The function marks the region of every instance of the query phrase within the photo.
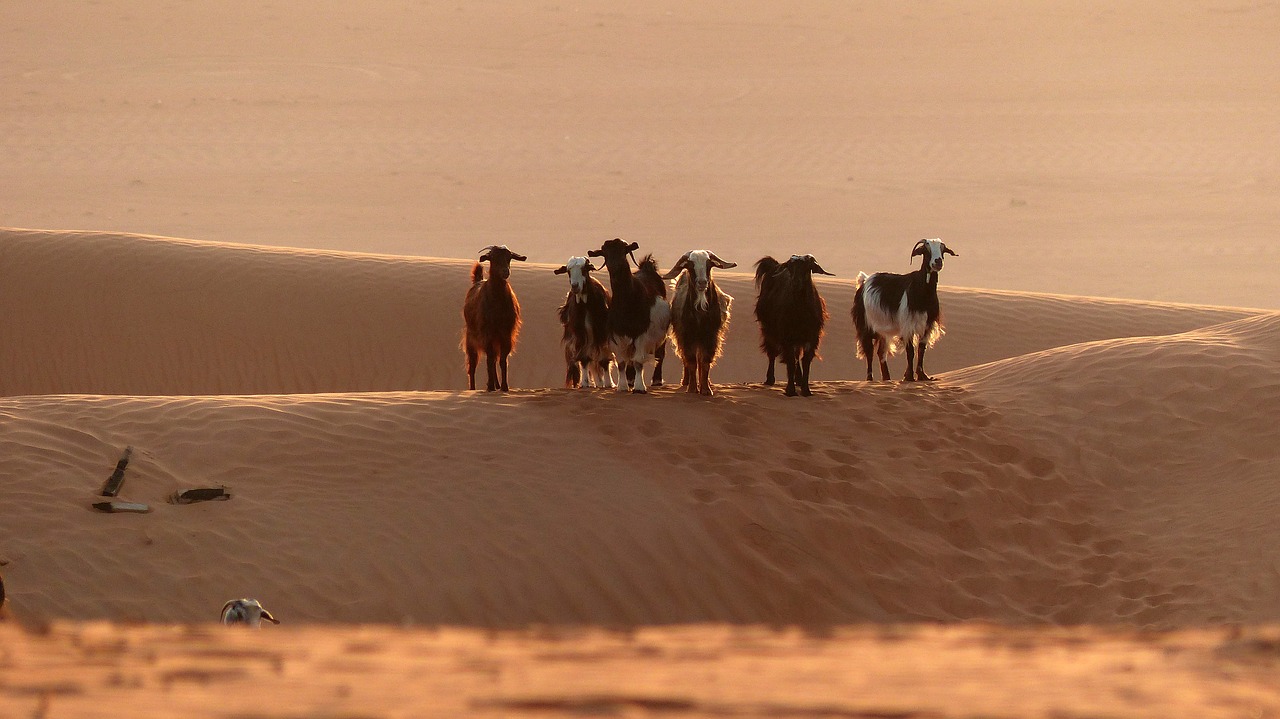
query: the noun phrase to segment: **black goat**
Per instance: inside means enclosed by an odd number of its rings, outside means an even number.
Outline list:
[[[683,360],[684,368],[682,384],[688,392],[709,396],[713,394],[709,379],[709,370],[720,355],[723,339],[728,326],[732,297],[722,291],[712,279],[712,268],[736,268],[736,263],[723,261],[713,253],[705,250],[694,250],[686,253],[662,279],[669,280],[678,277],[672,302],[672,325],[676,350]]]
[[[793,256],[784,264],[767,255],[756,263],[755,281],[758,291],[755,313],[761,329],[761,347],[770,360],[764,385],[773,385],[775,381],[775,359],[781,354],[786,365],[788,378],[785,395],[795,396],[799,385],[799,395],[810,396],[809,374],[812,361],[816,356],[828,315],[825,303],[814,284],[812,273],[832,275],[821,268],[811,254]]]
[[[922,239],[914,246],[911,257],[922,255],[921,269],[905,274],[879,272],[869,276],[860,272],[855,283],[856,290],[852,314],[857,340],[856,356],[867,360],[867,381],[873,380],[872,353],[879,359],[882,380],[890,380],[886,354],[896,353],[899,339],[905,343],[907,358],[907,366],[903,381],[932,381],[924,370],[925,349],[932,346],[945,332],[937,293],[938,275],[943,266],[943,255],[959,256],[939,239]]]
[[[607,334],[619,368],[625,373],[626,381],[618,381],[619,392],[634,386],[634,393],[647,393],[643,366],[652,358],[656,360],[652,384],[661,385],[661,370],[672,312],[666,298],[666,283],[659,274],[656,262],[650,254],[640,261],[634,275],[627,260],[640,245],[614,238],[605,242],[600,249],[588,251],[588,257],[603,257],[609,273],[612,294],[607,323]]]
[[[553,272],[569,275],[570,289],[558,313],[564,331],[562,341],[566,362],[566,387],[575,388],[579,386],[609,388],[614,386],[611,374],[612,356],[606,331],[610,294],[599,281],[589,275],[597,269],[588,258],[575,256]]]
[[[468,289],[463,306],[464,327],[462,347],[466,355],[469,390],[475,390],[475,375],[479,354],[482,350],[486,354],[487,391],[509,391],[507,370],[508,358],[514,349],[521,324],[520,305],[508,281],[511,260],[526,261],[525,256],[514,253],[504,245],[486,247],[472,269],[472,286]],[[485,280],[482,262],[490,262],[490,278]]]

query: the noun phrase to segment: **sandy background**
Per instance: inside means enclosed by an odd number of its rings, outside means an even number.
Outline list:
[[[1,9],[0,226],[126,231],[210,240],[465,258],[486,245],[503,242],[539,261],[556,263],[614,235],[638,241],[666,261],[699,246],[740,262],[768,253],[814,252],[828,270],[851,279],[859,270],[904,269],[914,240],[941,235],[963,256],[947,269],[946,281],[961,286],[1278,308],[1276,227],[1280,222],[1280,97],[1279,8],[1262,2],[1047,3],[739,2],[727,7],[670,2],[510,3],[365,2],[99,0],[91,3],[6,3]]]
[[[408,715],[973,716],[1277,716],[1275,622],[1280,621],[1280,428],[1280,286],[1277,282],[1280,9],[1237,3],[1016,4],[736,3],[731,9],[662,4],[98,2],[0,5],[0,428],[0,565],[17,625],[73,620],[45,633],[0,626],[0,716],[190,715]],[[764,253],[812,252],[837,276],[819,283],[833,315],[809,401],[763,389],[748,274],[719,273],[736,311],[710,401],[663,389],[648,397],[565,390],[554,312],[566,288],[552,268],[615,235],[635,240],[668,266],[685,250],[703,246],[746,267]],[[948,333],[927,359],[936,384],[859,383],[848,315],[857,270],[904,269],[914,240],[939,234],[959,252],[942,274]],[[530,255],[511,275],[527,316],[508,395],[463,392],[460,305],[474,251],[494,242]],[[234,596],[255,596],[286,623],[251,636],[202,627]],[[134,447],[122,498],[151,504],[149,515],[104,515],[87,507],[126,446]],[[175,489],[226,484],[233,500],[184,507],[164,502]],[[278,703],[237,704],[269,681],[283,681]]]

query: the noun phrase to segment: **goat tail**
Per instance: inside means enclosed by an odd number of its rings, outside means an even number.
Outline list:
[[[471,273],[471,276],[473,284],[478,283],[484,280],[484,267],[480,262],[476,262],[473,266]]]
[[[780,263],[771,256],[766,256],[755,262],[755,278],[754,282],[758,289],[762,286],[764,279],[772,275],[780,267]]]
[[[855,290],[862,288],[869,277],[865,272],[859,272],[855,279],[854,284]]]
[[[662,277],[657,261],[652,254],[647,254],[639,261],[635,275],[645,286],[650,287],[655,294],[665,299],[667,295],[668,283]]]

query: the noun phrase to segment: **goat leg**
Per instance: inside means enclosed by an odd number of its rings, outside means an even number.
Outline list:
[[[509,392],[508,379],[508,352],[504,351],[500,356],[499,362],[500,376],[500,390],[504,392]]]
[[[660,386],[664,384],[662,377],[662,372],[667,346],[667,342],[665,339],[656,347],[654,356],[656,361],[652,377],[653,377],[651,384],[654,386]]]
[[[905,382],[915,382],[915,377],[914,371],[915,367],[915,355],[916,341],[912,338],[907,338],[905,341],[907,365],[903,380]]]
[[[933,381],[934,378],[926,374],[923,368],[925,349],[925,344],[923,341],[919,343],[917,352],[916,375],[917,380],[922,381]]]
[[[796,383],[799,372],[797,352],[797,348],[786,348],[784,351],[784,358],[786,365],[788,380],[784,393],[788,397],[797,396]]]
[[[683,361],[683,374],[682,385],[686,390],[687,393],[696,393],[699,391],[698,382],[698,367],[696,359],[691,351],[686,350],[687,357]]]
[[[859,343],[867,364],[867,369],[866,378],[868,382],[873,381],[873,369],[874,347],[875,343],[873,335],[867,335],[859,338]]]
[[[476,390],[475,378],[478,362],[478,353],[472,346],[467,346],[466,351],[467,370],[468,380],[468,390]]]
[[[764,382],[764,386],[773,386],[775,383],[775,367],[776,353],[768,353],[768,366]]]
[[[816,350],[811,348],[807,348],[804,353],[801,363],[801,382],[800,395],[807,397],[812,395],[809,380],[811,364],[816,354]]]
[[[702,396],[713,396],[714,392],[711,386],[709,378],[710,364],[710,357],[705,354],[699,357],[697,371],[698,375],[699,391]]]
[[[487,391],[492,392],[496,390],[498,386],[497,377],[497,358],[495,353],[491,351],[486,351],[487,388]]]

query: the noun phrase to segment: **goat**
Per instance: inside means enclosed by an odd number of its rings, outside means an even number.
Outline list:
[[[225,625],[243,624],[253,628],[259,628],[263,619],[275,624],[280,624],[278,620],[255,599],[242,598],[228,601],[224,604],[221,614],[221,622]]]
[[[564,330],[562,341],[567,368],[565,386],[569,388],[586,387],[614,388],[611,372],[612,356],[606,331],[610,292],[589,274],[597,269],[587,257],[570,257],[566,264],[555,270],[554,274],[569,274],[570,289],[563,304],[558,311]]]
[[[775,358],[781,354],[786,365],[788,380],[784,395],[795,396],[799,385],[799,395],[811,396],[809,380],[811,362],[816,356],[828,315],[825,302],[814,284],[812,273],[832,275],[821,267],[811,254],[793,256],[782,264],[769,255],[756,262],[755,282],[758,292],[755,314],[761,329],[761,349],[768,355],[769,363],[764,384],[771,387],[775,381]]]
[[[486,247],[472,269],[472,285],[467,292],[463,306],[464,328],[462,347],[466,355],[469,390],[475,390],[475,376],[479,354],[482,350],[486,354],[487,391],[508,391],[508,358],[515,346],[521,324],[520,305],[508,281],[511,260],[526,261],[526,257],[510,251],[505,245]],[[482,262],[490,262],[490,278],[485,280]]]
[[[618,381],[618,390],[624,392],[632,386],[634,393],[643,394],[648,392],[644,377],[644,367],[652,357],[656,362],[653,377],[653,385],[661,385],[661,370],[671,318],[671,310],[666,298],[667,285],[658,272],[656,261],[649,255],[639,262],[633,275],[627,260],[639,248],[639,244],[614,238],[605,242],[599,250],[589,250],[588,257],[603,257],[609,273],[612,296],[606,324],[609,341],[619,367],[625,373],[626,381]]]
[[[930,381],[934,379],[924,372],[925,349],[932,346],[945,333],[937,294],[938,274],[943,266],[943,255],[959,256],[939,239],[918,240],[910,257],[922,256],[921,269],[905,274],[879,272],[869,276],[860,272],[855,283],[855,297],[852,314],[857,340],[856,356],[867,360],[867,381],[873,381],[872,361],[873,351],[879,361],[882,380],[890,380],[886,354],[895,354],[900,339],[906,346],[907,366],[903,381]]]
[[[669,280],[678,277],[671,305],[673,335],[676,352],[681,356],[684,366],[682,385],[688,392],[711,396],[713,392],[709,379],[710,368],[720,356],[724,337],[730,318],[730,309],[733,298],[719,288],[712,278],[712,267],[725,269],[735,267],[736,263],[723,261],[712,252],[704,250],[693,250],[686,253],[662,279]]]

